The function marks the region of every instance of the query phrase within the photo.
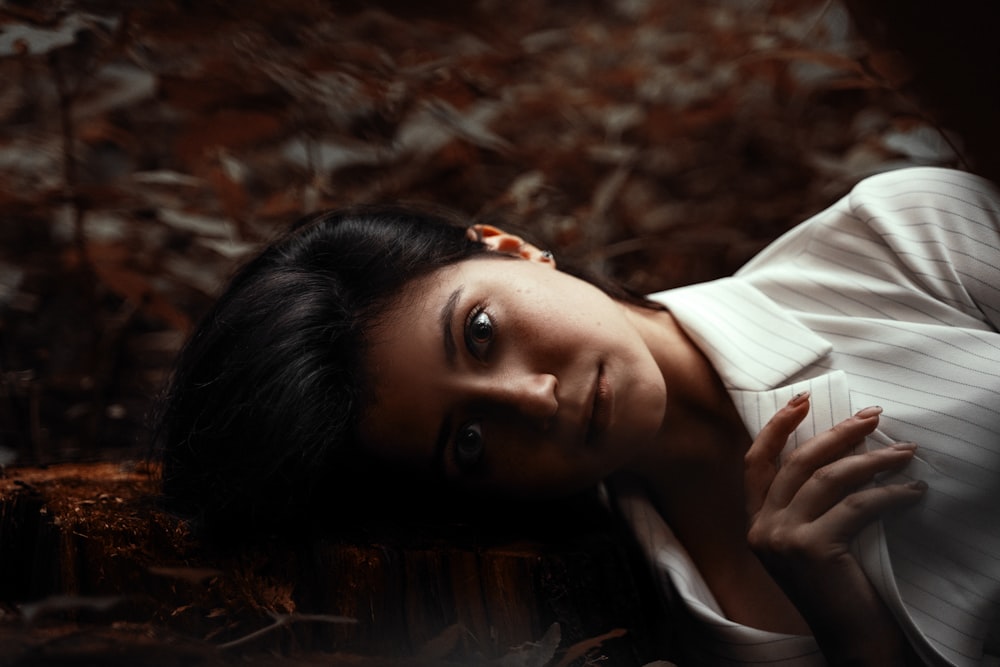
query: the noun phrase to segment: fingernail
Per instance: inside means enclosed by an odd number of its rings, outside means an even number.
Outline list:
[[[883,408],[880,406],[869,406],[857,412],[855,416],[860,419],[865,419],[873,417],[878,415],[883,412]]]
[[[917,447],[916,443],[910,442],[897,442],[890,445],[893,449],[904,451],[911,451],[916,449]]]
[[[925,491],[928,487],[927,483],[922,480],[915,480],[905,485],[909,488],[919,491]]]
[[[801,404],[808,399],[810,395],[810,391],[803,391],[794,395],[788,402],[788,406],[793,407]]]

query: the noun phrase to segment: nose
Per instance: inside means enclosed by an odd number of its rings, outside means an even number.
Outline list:
[[[516,373],[487,379],[483,384],[482,397],[488,401],[512,408],[524,416],[533,419],[545,420],[554,416],[558,408],[558,401],[556,396],[557,380],[554,375],[538,373]]]

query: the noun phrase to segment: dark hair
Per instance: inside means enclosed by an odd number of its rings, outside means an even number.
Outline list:
[[[467,222],[445,213],[406,208],[382,207],[332,211],[304,219],[240,270],[198,326],[179,355],[171,381],[158,410],[156,432],[162,467],[162,488],[169,507],[214,535],[298,528],[312,523],[316,513],[350,514],[385,497],[390,470],[367,457],[355,444],[355,430],[365,399],[366,380],[362,367],[366,330],[408,283],[439,268],[488,253],[486,245],[467,236]],[[612,296],[640,303],[648,303],[621,288],[596,283]]]

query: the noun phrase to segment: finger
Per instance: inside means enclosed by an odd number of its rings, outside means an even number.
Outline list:
[[[777,459],[791,435],[809,412],[809,392],[801,392],[795,396],[769,420],[756,437],[744,457],[744,482],[748,516],[753,516],[761,507],[777,471]]]
[[[922,498],[927,488],[922,480],[909,483],[870,487],[851,494],[838,503],[827,512],[812,523],[818,535],[825,535],[825,539],[846,543],[852,539],[866,526],[888,512],[911,506]]]
[[[816,470],[810,478],[801,486],[787,508],[793,517],[804,522],[812,521],[823,515],[845,498],[873,480],[876,475],[902,467],[912,459],[916,446],[911,443],[898,443],[893,446],[882,448],[861,454],[846,456]]]
[[[882,409],[878,407],[870,407],[860,411],[853,416],[816,435],[797,448],[784,462],[772,483],[772,487],[768,496],[768,502],[777,507],[786,507],[798,491],[818,469],[842,457],[863,441],[864,437],[874,431],[877,426]]]

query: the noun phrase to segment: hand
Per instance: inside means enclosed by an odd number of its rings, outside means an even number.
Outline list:
[[[778,468],[777,459],[791,434],[809,411],[808,395],[798,395],[782,408],[762,430],[745,455],[745,489],[749,522],[748,544],[802,614],[831,664],[900,664],[914,657],[891,613],[880,599],[850,549],[850,543],[861,530],[885,512],[913,504],[922,496],[925,487],[919,483],[866,486],[877,474],[902,467],[912,458],[916,446],[907,442],[861,454],[851,453],[877,426],[881,408],[869,408],[804,442]]]

